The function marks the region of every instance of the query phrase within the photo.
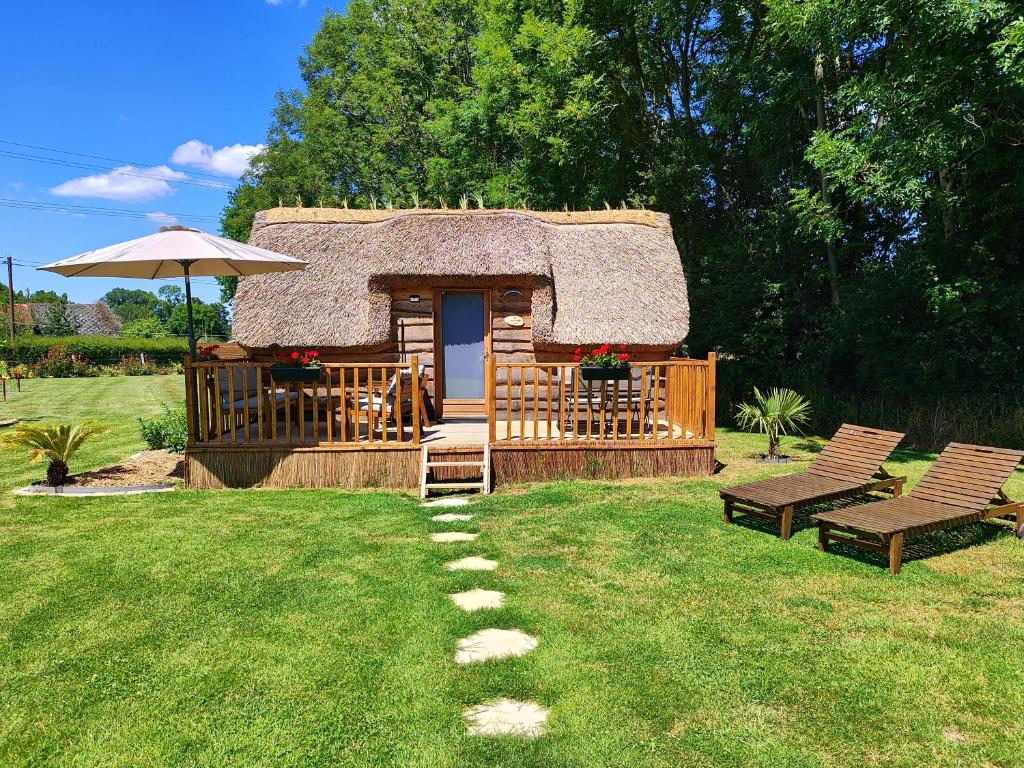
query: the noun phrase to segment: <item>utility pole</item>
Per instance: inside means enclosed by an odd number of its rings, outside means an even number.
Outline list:
[[[9,339],[13,345],[15,337],[15,319],[14,315],[15,309],[15,301],[13,277],[13,259],[9,254],[6,258],[8,281],[8,289],[9,293],[8,302],[8,325]]]

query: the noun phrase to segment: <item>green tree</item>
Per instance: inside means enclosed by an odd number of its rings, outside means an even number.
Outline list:
[[[48,310],[46,316],[40,324],[40,332],[47,336],[68,336],[77,334],[80,329],[80,324],[70,311],[66,301],[61,301],[52,304]]]
[[[158,301],[158,297],[151,292],[139,289],[116,288],[107,292],[102,299],[109,305],[111,309],[124,323],[128,323],[149,317],[153,315]]]
[[[194,298],[193,303],[193,316],[196,335],[200,338],[225,339],[230,336],[230,326],[225,307],[219,303],[207,304]],[[177,304],[172,308],[165,326],[169,334],[182,337],[187,335],[187,312],[185,304]]]
[[[151,315],[150,316],[128,321],[122,326],[121,335],[124,338],[161,338],[167,336],[168,332],[165,328],[155,316]]]

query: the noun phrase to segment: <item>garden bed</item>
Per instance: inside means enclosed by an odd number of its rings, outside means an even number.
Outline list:
[[[147,450],[134,455],[116,464],[99,469],[70,476],[66,488],[94,488],[101,487],[122,488],[170,484],[174,485],[184,479],[184,461],[182,455],[163,450]],[[32,487],[46,485],[43,480]]]

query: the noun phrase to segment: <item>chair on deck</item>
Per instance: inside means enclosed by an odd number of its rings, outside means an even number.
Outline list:
[[[631,370],[629,380],[615,382],[585,381],[581,378],[578,385],[578,394],[574,400],[573,381],[578,372],[576,367],[569,368],[566,385],[564,430],[574,431],[577,412],[581,423],[585,426],[589,416],[594,434],[600,433],[602,407],[604,408],[606,437],[613,434],[612,420],[625,421],[625,429],[619,434],[624,438],[633,433],[634,418],[641,438],[647,432],[652,422],[653,390],[652,371],[635,365]],[[646,372],[646,392],[643,386]]]
[[[400,408],[403,417],[410,417],[406,423],[411,426],[413,405],[412,372],[410,368],[404,368],[390,378],[387,389],[382,393],[376,391],[359,394],[359,398],[354,408],[354,415],[357,423],[363,419],[363,415],[369,412],[369,424],[368,428],[370,436],[378,428],[382,412],[384,413],[384,429],[390,424],[398,425],[396,405]],[[420,411],[421,425],[427,427],[431,426],[423,395],[430,380],[422,363],[418,368],[418,375],[421,394],[420,401]],[[338,418],[344,418],[342,406],[334,410]],[[399,389],[401,389],[401,404],[397,402]]]
[[[967,525],[987,519],[1000,518],[1014,520],[1017,536],[1024,536],[1024,503],[1010,501],[1001,488],[1024,459],[1023,451],[954,443],[950,443],[917,485],[906,496],[819,513],[812,516],[819,527],[819,548],[826,552],[829,541],[837,541],[888,554],[891,574],[897,574],[901,568],[903,547],[905,540],[929,533]]]
[[[861,495],[873,491],[884,491],[900,497],[906,478],[892,476],[882,468],[882,464],[901,441],[905,434],[847,424],[843,424],[827,445],[804,472],[723,488],[719,493],[724,502],[724,521],[731,524],[735,511],[780,522],[781,539],[790,539],[793,514],[796,509],[814,504]]]
[[[241,426],[238,420],[244,420],[247,406],[250,421],[257,418],[259,413],[259,400],[262,396],[265,419],[269,417],[269,410],[273,408],[280,410],[284,409],[287,399],[295,400],[298,393],[279,390],[271,392],[269,387],[259,381],[256,367],[229,366],[217,370],[217,384],[223,420],[221,428],[224,432]],[[229,424],[232,406],[234,408],[236,424]]]

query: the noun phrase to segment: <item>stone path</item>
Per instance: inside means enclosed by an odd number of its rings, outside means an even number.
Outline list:
[[[470,556],[459,560],[446,563],[445,567],[449,570],[491,571],[497,570],[498,565],[497,561],[491,560],[477,556]]]
[[[458,641],[455,657],[455,661],[460,664],[522,656],[537,648],[538,640],[516,629],[510,630],[489,628]]]
[[[438,543],[443,543],[466,542],[473,541],[478,538],[478,534],[459,532],[442,532],[440,533],[435,533],[431,535],[431,540]]]
[[[538,738],[544,734],[544,727],[550,711],[533,702],[524,702],[507,699],[499,699],[467,709],[463,715],[469,723],[467,734],[482,736],[517,736],[529,738]]]
[[[485,590],[478,588],[459,593],[449,594],[449,598],[461,609],[468,612],[472,612],[483,609],[497,609],[503,607],[505,594],[499,591]]]
[[[464,711],[464,717],[467,722],[467,734],[471,736],[538,738],[544,735],[550,711],[535,702],[514,700],[502,698],[482,703]],[[454,659],[458,665],[523,656],[538,646],[539,640],[517,629],[488,628],[457,641]],[[467,612],[489,609],[498,609],[504,606],[505,594],[499,591],[476,588],[448,596],[457,607]],[[444,564],[448,571],[496,571],[499,562],[479,556],[470,556]],[[438,543],[468,542],[476,540],[479,534],[449,531],[431,534],[431,540]],[[469,499],[450,497],[422,503],[425,508],[466,506]],[[471,514],[443,513],[430,517],[433,522],[444,523],[467,522],[474,518]]]
[[[426,502],[423,502],[421,506],[426,508],[445,507],[454,507],[467,505],[471,502],[465,498],[452,498],[448,497]]]

